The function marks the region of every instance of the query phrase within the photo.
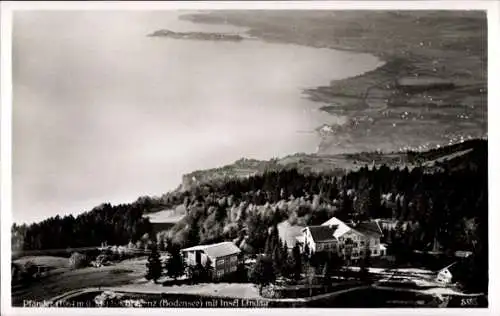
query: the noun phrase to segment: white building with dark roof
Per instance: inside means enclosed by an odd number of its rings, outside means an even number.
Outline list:
[[[365,256],[365,252],[369,250],[369,255],[373,257],[382,256],[386,256],[386,247],[380,243],[380,239],[383,235],[380,227],[375,221],[369,221],[357,223],[346,223],[334,217],[321,225],[305,227],[302,231],[303,235],[299,238],[297,238],[297,242],[301,243],[301,249],[307,248],[312,252],[322,252],[326,251],[337,252],[342,258],[353,260],[357,260]]]
[[[226,275],[236,272],[238,264],[238,258],[241,251],[238,247],[231,242],[222,242],[220,243],[205,245],[200,245],[183,249],[181,251],[187,266],[194,266],[198,264],[205,266],[208,264],[212,267],[213,279],[219,279]]]
[[[333,251],[337,248],[337,244],[338,240],[334,236],[337,226],[309,226],[303,229],[302,231],[304,235],[303,237],[304,243],[304,250],[306,245],[311,253],[318,252],[329,251]]]

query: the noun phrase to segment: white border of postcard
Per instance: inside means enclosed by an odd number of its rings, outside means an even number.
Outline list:
[[[94,315],[113,315],[134,314],[163,315],[167,313],[230,315],[234,313],[259,315],[263,314],[286,315],[299,314],[304,316],[330,313],[346,315],[399,315],[403,314],[426,315],[500,315],[498,300],[500,296],[498,289],[498,254],[494,241],[499,237],[496,230],[500,222],[498,194],[495,194],[496,184],[500,182],[498,168],[489,168],[489,309],[483,309],[360,309],[342,309],[338,308],[322,309],[214,309],[195,310],[191,309],[154,309],[142,308],[137,310],[129,309],[111,309],[17,308],[11,308],[10,269],[10,260],[11,254],[10,235],[12,219],[11,210],[11,137],[12,133],[11,124],[12,103],[11,50],[12,10],[157,10],[174,9],[197,10],[232,9],[323,9],[344,10],[348,9],[387,10],[486,10],[488,18],[488,72],[489,156],[489,161],[498,161],[497,141],[500,129],[494,127],[500,108],[494,101],[500,101],[500,84],[498,76],[500,51],[499,46],[500,33],[499,28],[500,2],[495,0],[477,1],[448,1],[248,1],[244,2],[230,1],[213,2],[209,1],[164,2],[92,1],[87,2],[81,1],[44,1],[36,2],[1,1],[1,116],[1,162],[1,251],[2,255],[1,266],[1,315],[64,315],[68,314],[83,315],[90,313]]]

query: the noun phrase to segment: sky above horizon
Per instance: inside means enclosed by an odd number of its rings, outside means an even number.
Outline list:
[[[58,215],[79,214],[103,203],[129,203],[142,196],[159,196],[177,187],[185,173],[227,165],[242,158],[267,159],[298,153],[319,153],[334,154],[375,150],[394,151],[403,148],[430,148],[487,135],[487,97],[480,66],[484,65],[482,45],[485,36],[483,18],[452,17],[432,11],[432,23],[413,28],[421,18],[409,16],[398,18],[384,11],[370,18],[353,12],[352,23],[366,28],[352,34],[347,26],[349,38],[357,35],[360,45],[381,45],[387,49],[400,49],[401,39],[425,56],[448,56],[448,47],[455,48],[450,54],[455,58],[442,69],[452,69],[441,76],[455,78],[457,67],[466,79],[471,69],[478,73],[478,82],[468,82],[454,93],[434,92],[389,101],[395,91],[391,88],[369,89],[370,94],[361,102],[344,97],[351,91],[333,92],[315,99],[315,88],[328,86],[332,81],[356,77],[339,83],[361,82],[370,76],[358,76],[384,65],[384,61],[371,54],[316,47],[303,39],[331,40],[332,15],[309,11],[290,17],[285,13],[246,11],[236,20],[260,32],[269,32],[271,40],[247,39],[239,42],[177,39],[146,36],[159,29],[186,32],[246,33],[248,29],[226,24],[201,24],[178,18],[187,11],[18,11],[13,15],[13,127],[12,169],[13,219],[15,223],[31,223]],[[284,31],[295,23],[301,31],[287,35],[283,41],[273,40],[273,32]],[[429,50],[422,46],[421,36],[438,39],[445,47],[440,51],[435,45]],[[460,48],[465,44],[477,47],[473,56],[465,56]],[[331,131],[320,137],[316,131],[325,126]],[[385,30],[394,31],[392,37],[386,37]],[[377,78],[380,71],[369,73]],[[377,27],[369,28],[375,20]]]
[[[199,25],[177,19],[178,13],[150,12],[27,12],[14,14],[13,44],[13,220],[18,223],[39,221],[51,216],[81,213],[107,201],[114,204],[131,202],[144,195],[160,195],[179,186],[183,174],[196,170],[215,167],[234,162],[242,157],[266,159],[290,153],[314,151],[317,145],[315,135],[306,133],[323,123],[340,124],[344,118],[325,115],[316,110],[320,105],[301,97],[301,89],[326,83],[330,80],[363,73],[380,65],[380,60],[374,56],[301,46],[250,41],[240,43],[172,40],[146,37],[149,33],[162,28],[169,28],[175,31],[200,31]],[[200,30],[208,32],[240,32],[245,30],[231,26],[203,25]]]

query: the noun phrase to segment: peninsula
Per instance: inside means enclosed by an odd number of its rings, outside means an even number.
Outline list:
[[[237,34],[216,33],[196,32],[176,32],[165,29],[161,29],[163,30],[158,30],[147,36],[152,37],[167,37],[177,39],[205,40],[218,41],[227,41],[236,42],[241,41],[245,38]]]

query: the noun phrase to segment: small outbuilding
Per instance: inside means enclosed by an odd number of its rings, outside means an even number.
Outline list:
[[[439,271],[436,278],[436,281],[443,284],[451,284],[453,281],[455,272],[458,270],[458,264],[459,263],[455,262],[445,267],[440,270]]]
[[[239,255],[241,251],[238,247],[231,242],[221,242],[221,243],[205,245],[200,245],[188,248],[182,249],[181,252],[182,253],[187,266],[195,266],[198,264],[205,265],[208,263],[213,269],[212,278],[219,279],[226,275],[236,272],[239,261]]]

